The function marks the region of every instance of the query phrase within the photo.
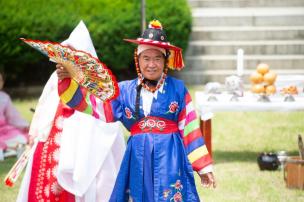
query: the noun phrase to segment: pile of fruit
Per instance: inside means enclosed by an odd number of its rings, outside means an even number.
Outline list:
[[[274,84],[277,76],[276,73],[270,70],[269,71],[269,66],[266,64],[262,63],[258,65],[255,72],[253,72],[250,76],[250,80],[252,84],[251,90],[253,93],[270,95],[276,93],[276,88]]]
[[[298,90],[296,86],[288,86],[290,87],[285,87],[281,89],[281,93],[284,94],[294,95],[298,94]]]

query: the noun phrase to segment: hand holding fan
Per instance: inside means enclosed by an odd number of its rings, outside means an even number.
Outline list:
[[[70,74],[73,79],[80,85],[87,89],[93,94],[99,98],[103,101],[110,100],[114,98],[118,95],[118,85],[115,78],[109,69],[101,62],[90,54],[83,51],[76,50],[67,46],[61,45],[62,44],[46,41],[41,41],[37,40],[25,39],[21,38],[21,40],[50,58],[54,62],[62,64],[67,70]]]

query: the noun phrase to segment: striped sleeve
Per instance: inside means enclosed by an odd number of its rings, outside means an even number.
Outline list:
[[[194,171],[199,171],[212,163],[212,160],[209,154],[203,137],[200,129],[199,124],[197,117],[190,94],[186,89],[185,91],[184,102],[184,106],[179,115],[178,120],[178,126],[181,134],[183,138],[184,145],[190,162],[192,165]]]
[[[100,100],[93,95],[84,88],[79,85],[75,80],[71,79],[68,79],[70,78],[59,81],[58,86],[58,92],[61,100],[67,105],[72,108],[76,110],[93,116],[98,119],[100,119],[107,122],[111,122],[113,119],[111,115],[112,115],[112,111],[111,106],[109,103],[105,102],[105,103]]]

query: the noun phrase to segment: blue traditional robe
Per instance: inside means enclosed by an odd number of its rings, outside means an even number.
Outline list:
[[[118,202],[132,200],[137,202],[146,201],[189,201],[194,202],[199,200],[194,181],[193,170],[198,171],[211,164],[212,162],[204,142],[190,95],[183,82],[168,76],[165,80],[164,85],[161,91],[157,91],[157,98],[153,98],[150,114],[145,115],[142,106],[142,98],[140,105],[139,115],[137,119],[135,117],[136,88],[138,84],[138,79],[120,82],[119,87],[120,92],[117,98],[108,102],[101,103],[98,99],[81,87],[77,85],[75,81],[68,79],[63,80],[59,85],[59,93],[62,100],[69,106],[109,122],[116,121],[121,121],[126,128],[131,131],[131,135],[128,141],[127,147],[110,201]]]

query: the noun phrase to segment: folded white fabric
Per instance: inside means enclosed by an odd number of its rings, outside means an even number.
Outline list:
[[[118,137],[123,142],[122,138],[123,136],[119,123],[105,123],[90,116],[79,112],[74,112],[76,113],[64,121],[61,141],[61,145],[57,176],[59,184],[68,191],[78,196],[82,196],[89,188],[100,171],[107,172],[107,175],[113,176],[114,180],[106,182],[114,186],[117,173],[111,171],[116,170],[119,165],[115,164],[112,166],[109,165],[105,167],[104,163],[108,156],[111,155],[113,143]],[[125,148],[124,143],[120,144],[122,147],[116,149],[117,158],[123,154]]]

